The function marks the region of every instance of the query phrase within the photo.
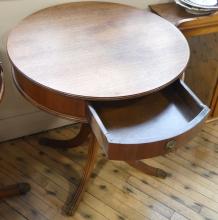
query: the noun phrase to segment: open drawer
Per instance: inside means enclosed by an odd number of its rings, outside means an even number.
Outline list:
[[[109,159],[116,160],[135,160],[144,159],[164,154],[169,152],[185,143],[188,140],[199,130],[203,122],[206,118],[209,112],[209,108],[203,104],[183,82],[178,80],[165,88],[155,93],[139,98],[128,100],[117,101],[91,102],[88,106],[88,117],[93,131],[99,143],[103,148]]]

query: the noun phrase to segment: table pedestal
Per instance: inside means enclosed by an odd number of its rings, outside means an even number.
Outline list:
[[[66,215],[73,215],[77,208],[79,204],[86,189],[87,184],[90,176],[94,168],[95,163],[97,154],[97,142],[95,138],[95,137],[91,131],[89,124],[81,124],[80,132],[79,132],[77,136],[71,139],[67,140],[59,140],[47,138],[43,138],[39,140],[39,143],[50,147],[60,149],[60,148],[64,149],[68,149],[77,147],[81,145],[88,137],[90,135],[91,135],[88,148],[87,162],[84,168],[83,169],[83,174],[79,184],[76,190],[72,196],[67,202],[63,210]],[[148,165],[140,161],[126,161],[128,164],[146,174],[151,175],[156,177],[165,178],[167,177],[167,173],[163,170]]]

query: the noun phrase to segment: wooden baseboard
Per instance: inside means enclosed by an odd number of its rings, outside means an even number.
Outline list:
[[[27,114],[23,115],[19,115],[15,117],[8,118],[0,120],[0,142],[13,139],[20,137],[29,135],[40,132],[59,127],[74,123],[73,121],[62,119],[43,112],[41,111],[37,111]]]

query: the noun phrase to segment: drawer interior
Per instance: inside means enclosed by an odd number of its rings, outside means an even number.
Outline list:
[[[93,115],[100,123],[99,125],[111,141],[121,142],[125,144],[148,142],[158,141],[164,139],[168,139],[185,132],[187,130],[192,128],[198,121],[203,119],[207,114],[209,110],[206,106],[202,104],[198,98],[190,91],[184,83],[179,80],[162,90],[144,97],[126,101],[98,102],[91,103],[89,107]]]

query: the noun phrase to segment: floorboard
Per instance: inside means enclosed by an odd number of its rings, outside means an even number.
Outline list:
[[[31,192],[24,196],[8,199],[0,202],[0,220],[101,220],[169,220],[218,220],[218,121],[214,121],[205,125],[199,135],[176,152],[167,155],[145,160],[148,164],[161,168],[169,173],[169,177],[164,180],[143,174],[123,162],[115,161],[108,161],[100,148],[98,153],[97,164],[93,173],[87,190],[81,203],[74,217],[67,217],[62,214],[62,208],[68,198],[69,194],[73,192],[81,176],[81,172],[86,160],[87,148],[87,142],[77,148],[65,151],[57,150],[38,145],[38,138],[45,136],[49,136],[54,138],[65,139],[70,138],[78,132],[79,126],[78,124],[53,130],[43,133],[6,142],[0,144],[0,186],[15,183],[19,181],[26,181],[30,183],[32,187]]]

